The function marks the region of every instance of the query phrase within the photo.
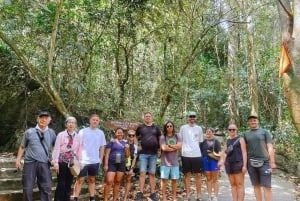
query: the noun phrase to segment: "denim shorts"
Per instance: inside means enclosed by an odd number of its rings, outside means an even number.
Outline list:
[[[161,179],[179,179],[179,166],[160,166]]]
[[[141,154],[139,155],[140,167],[140,172],[148,172],[150,174],[155,174],[156,170],[157,159],[157,155],[155,154]]]

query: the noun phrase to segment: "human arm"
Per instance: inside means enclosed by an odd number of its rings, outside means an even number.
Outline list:
[[[105,146],[103,145],[101,146],[100,147],[100,151],[99,149],[100,153],[100,164],[104,163],[103,162],[103,158],[104,156]]]
[[[111,149],[110,148],[106,148],[105,153],[104,164],[103,168],[105,172],[108,170],[108,164],[109,158],[111,151]]]
[[[246,143],[244,139],[245,138],[240,138],[241,151],[242,153],[243,163],[242,172],[245,173],[247,172],[247,156]]]
[[[269,155],[270,161],[270,166],[272,169],[276,169],[275,159],[275,155],[273,145],[272,143],[267,143],[267,147]]]
[[[53,164],[55,172],[58,174],[59,172],[59,164],[58,166],[59,155],[61,151],[62,136],[61,132],[57,137],[56,140],[53,150],[52,155],[52,159],[51,163]]]

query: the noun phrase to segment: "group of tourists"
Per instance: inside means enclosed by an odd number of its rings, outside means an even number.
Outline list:
[[[149,178],[150,194],[149,198],[154,201],[162,200],[167,201],[168,180],[171,182],[172,196],[173,201],[177,200],[177,181],[180,177],[180,172],[183,173],[185,192],[184,201],[190,201],[192,196],[191,187],[191,177],[194,176],[196,189],[196,201],[204,200],[201,190],[202,186],[201,176],[204,175],[208,196],[208,201],[218,201],[219,186],[218,181],[220,168],[224,166],[230,182],[233,201],[243,201],[245,197],[244,176],[247,170],[254,189],[256,201],[272,201],[271,182],[272,169],[276,168],[274,157],[274,153],[271,136],[267,130],[259,128],[259,120],[255,114],[248,117],[249,130],[243,136],[239,136],[237,127],[234,123],[228,126],[229,137],[226,142],[223,153],[220,142],[214,135],[214,129],[208,127],[205,131],[205,137],[201,126],[196,124],[197,116],[196,112],[188,112],[188,123],[180,127],[179,133],[175,132],[175,124],[171,121],[166,121],[161,131],[158,125],[153,123],[152,115],[149,111],[143,114],[144,122],[135,130],[125,131],[121,128],[117,128],[112,139],[106,141],[104,132],[98,128],[100,120],[99,114],[91,114],[89,121],[89,127],[81,129],[77,134],[77,121],[75,117],[68,117],[65,122],[66,129],[56,136],[55,132],[48,126],[51,121],[51,116],[49,112],[43,111],[38,114],[36,127],[25,131],[16,160],[16,167],[22,170],[23,176],[22,180],[24,201],[33,201],[33,190],[36,182],[40,192],[40,201],[51,201],[52,181],[50,168],[52,164],[57,175],[57,184],[53,201],[78,201],[83,182],[87,179],[88,184],[89,200],[95,201],[95,181],[101,165],[105,174],[105,183],[103,191],[103,201],[109,201],[112,188],[113,201],[120,200],[119,192],[122,181],[125,180],[125,192],[121,200],[126,200],[130,197],[134,197],[134,200],[141,201],[145,199],[145,189],[147,173]],[[136,195],[131,194],[131,179],[138,163],[139,165],[139,186]],[[161,197],[156,188],[156,175],[158,158],[161,159],[160,169],[161,189]],[[77,180],[73,184],[74,174],[70,169],[76,159],[80,163],[80,171],[75,176]],[[72,193],[72,184],[75,188]],[[24,162],[21,161],[24,154]]]

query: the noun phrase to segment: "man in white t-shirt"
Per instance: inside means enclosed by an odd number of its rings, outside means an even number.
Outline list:
[[[105,136],[102,130],[101,131],[98,127],[100,121],[100,117],[96,114],[92,114],[89,121],[91,126],[80,130],[78,136],[79,134],[80,146],[80,162],[83,166],[83,168],[78,175],[74,189],[74,201],[77,201],[80,193],[82,184],[84,181],[85,176],[88,176],[88,186],[90,197],[90,201],[95,201],[95,178],[99,171],[99,165],[101,165],[103,160],[105,146],[106,144]]]
[[[182,171],[184,174],[184,181],[187,195],[186,193],[185,201],[190,201],[190,178],[192,173],[194,173],[196,182],[197,197],[196,201],[201,201],[201,181],[202,161],[202,157],[200,149],[200,145],[203,141],[203,132],[201,127],[196,124],[196,112],[188,112],[188,124],[181,126],[180,130],[179,135],[182,140]]]

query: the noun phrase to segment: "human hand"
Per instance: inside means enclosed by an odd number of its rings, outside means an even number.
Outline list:
[[[23,166],[22,161],[21,163],[21,159],[16,159],[16,164],[15,165],[17,169],[22,170]]]
[[[277,167],[275,163],[273,162],[274,163],[270,163],[270,167],[273,169],[276,169]]]

